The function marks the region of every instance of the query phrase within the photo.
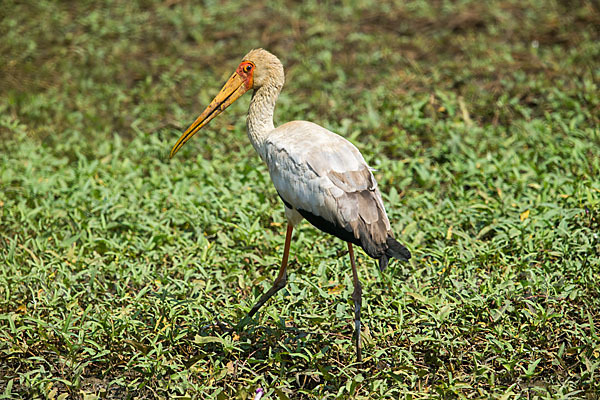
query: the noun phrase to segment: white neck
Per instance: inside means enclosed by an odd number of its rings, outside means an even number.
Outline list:
[[[265,153],[264,142],[270,132],[274,130],[273,115],[276,101],[282,88],[274,85],[265,85],[255,90],[252,96],[247,117],[247,131],[250,141],[261,158],[265,161]]]

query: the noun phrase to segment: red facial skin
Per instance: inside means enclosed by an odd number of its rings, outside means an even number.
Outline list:
[[[247,90],[251,89],[253,86],[253,76],[255,65],[249,61],[245,61],[240,64],[236,70],[236,72],[244,81],[245,86]]]

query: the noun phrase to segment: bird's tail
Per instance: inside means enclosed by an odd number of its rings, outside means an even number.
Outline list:
[[[391,236],[388,236],[386,241],[387,247],[383,256],[379,260],[379,267],[382,272],[387,266],[390,258],[395,258],[402,261],[407,261],[411,258],[411,254],[408,249],[397,241]]]

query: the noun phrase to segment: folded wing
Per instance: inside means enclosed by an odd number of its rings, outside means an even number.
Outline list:
[[[362,247],[369,256],[380,260],[380,267],[384,268],[388,257],[407,259],[410,255],[406,249],[403,255],[395,256],[397,252],[390,225],[377,184],[367,164],[357,148],[344,138],[313,123],[304,121],[295,121],[280,126],[269,137],[266,143],[268,157],[266,161],[275,187],[287,207],[295,210],[319,229]]]

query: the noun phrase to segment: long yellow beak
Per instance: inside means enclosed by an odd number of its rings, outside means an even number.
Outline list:
[[[228,80],[216,97],[212,100],[210,104],[186,131],[182,135],[175,144],[170,153],[170,158],[172,158],[186,142],[204,126],[223,111],[230,105],[240,97],[248,90],[242,77],[237,72],[236,71]]]

